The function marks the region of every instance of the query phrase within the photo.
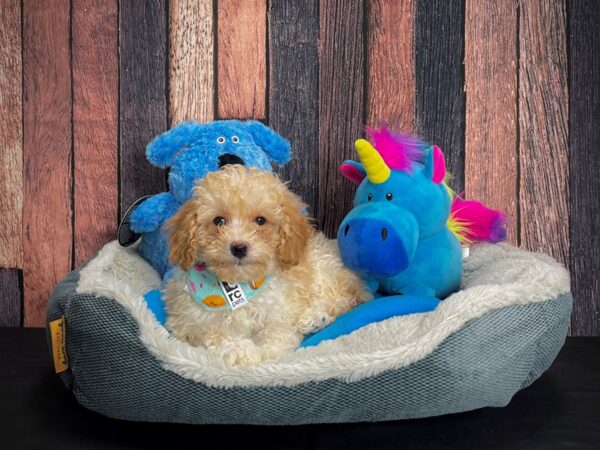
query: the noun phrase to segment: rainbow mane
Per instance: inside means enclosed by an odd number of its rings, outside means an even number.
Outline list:
[[[371,139],[373,145],[388,167],[393,170],[397,170],[412,173],[413,165],[416,162],[421,162],[429,145],[413,137],[406,135],[394,133],[389,130],[385,124],[382,124],[379,129],[373,128],[366,128],[367,133]]]

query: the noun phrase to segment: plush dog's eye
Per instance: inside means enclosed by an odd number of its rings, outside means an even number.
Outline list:
[[[232,136],[232,138],[231,138],[233,143],[237,143],[239,142],[239,138],[236,136]]]
[[[218,216],[213,219],[213,221],[214,225],[219,226],[221,226],[225,224],[226,222],[225,218],[221,217],[222,216]]]
[[[371,196],[373,195],[369,193],[367,197],[368,201],[371,201],[373,196]]]
[[[386,195],[386,200],[390,201],[394,198],[393,197],[392,193],[389,193],[389,191]]]
[[[223,136],[219,136],[216,140],[217,143],[221,144],[225,143],[225,138]]]
[[[257,216],[255,219],[255,222],[259,225],[264,225],[266,223],[266,219],[265,218],[261,216]]]

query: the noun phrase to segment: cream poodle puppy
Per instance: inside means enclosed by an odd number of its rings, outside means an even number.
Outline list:
[[[165,290],[168,319],[167,324],[175,337],[194,346],[202,346],[236,366],[254,365],[266,359],[275,358],[298,347],[304,334],[312,332],[330,324],[336,317],[371,297],[361,279],[342,264],[335,244],[313,228],[310,218],[301,213],[306,207],[274,174],[238,165],[231,165],[204,177],[195,188],[193,198],[184,204],[168,224],[171,261],[179,267]]]

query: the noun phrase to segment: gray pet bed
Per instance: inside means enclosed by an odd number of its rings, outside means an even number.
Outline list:
[[[380,421],[432,416],[507,404],[515,393],[533,383],[550,365],[565,341],[572,305],[567,271],[550,257],[523,251],[507,245],[481,245],[473,248],[464,265],[463,287],[432,312],[394,318],[365,327],[349,335],[250,368],[232,369],[201,348],[194,348],[173,338],[156,320],[143,301],[142,294],[161,285],[156,272],[133,251],[110,243],[82,269],[74,272],[55,289],[48,307],[48,323],[63,316],[66,324],[65,344],[69,368],[59,376],[83,406],[110,417],[127,420],[205,424],[235,423],[276,425],[336,422]]]

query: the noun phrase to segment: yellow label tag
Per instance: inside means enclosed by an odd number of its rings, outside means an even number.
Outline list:
[[[50,330],[53,356],[55,371],[57,373],[61,373],[69,368],[66,350],[66,330],[64,316],[61,316],[60,318],[50,322]]]

